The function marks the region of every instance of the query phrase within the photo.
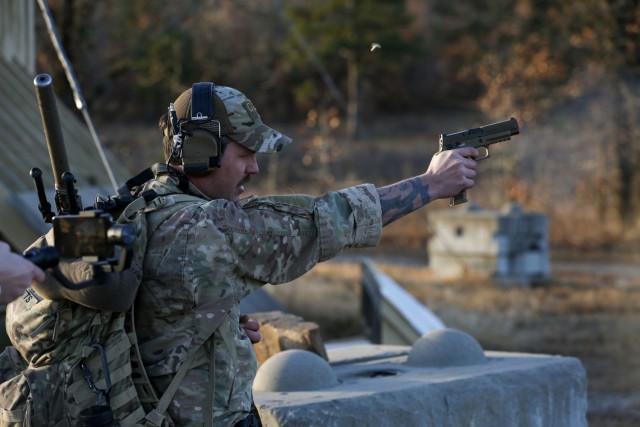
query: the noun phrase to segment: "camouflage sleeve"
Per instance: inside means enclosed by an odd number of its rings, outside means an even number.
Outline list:
[[[274,284],[288,282],[305,273],[318,263],[334,257],[347,247],[375,246],[379,241],[382,229],[380,204],[377,192],[373,185],[366,184],[334,192],[330,192],[318,198],[300,195],[276,196],[252,199],[242,205],[242,212],[227,212],[226,222],[239,275],[255,280]]]
[[[316,201],[316,212],[321,244],[321,261],[335,257],[346,247],[367,247],[376,246],[380,239],[382,231],[381,212],[379,196],[375,186],[368,184],[352,187],[333,193],[328,193]],[[344,206],[341,199],[346,199],[348,207],[343,213],[339,210]]]

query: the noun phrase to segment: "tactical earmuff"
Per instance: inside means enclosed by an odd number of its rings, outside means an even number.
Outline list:
[[[221,135],[220,122],[214,119],[215,111],[213,96],[214,84],[209,82],[193,83],[191,99],[191,119],[184,119],[178,120],[173,103],[169,105],[169,113],[173,130],[173,143],[172,156],[181,160],[185,174],[204,174],[220,167],[221,155],[221,146],[220,139]]]

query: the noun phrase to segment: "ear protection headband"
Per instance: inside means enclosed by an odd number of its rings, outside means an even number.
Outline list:
[[[214,120],[215,114],[215,109],[213,96],[214,84],[209,82],[193,83],[191,99],[191,119],[178,119],[172,102],[169,107],[169,114],[173,131],[173,146],[171,156],[181,160],[185,174],[204,174],[220,167],[221,157],[221,129],[219,120]]]

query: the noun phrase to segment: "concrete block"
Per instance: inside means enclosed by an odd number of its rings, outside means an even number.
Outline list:
[[[431,228],[435,230],[435,235],[428,244],[429,264],[439,276],[453,278],[468,273],[495,279],[505,284],[524,285],[545,283],[550,275],[550,266],[548,244],[548,221],[546,215],[524,211],[517,205],[508,205],[501,211],[482,210],[476,206],[471,206],[467,209],[445,210],[431,214]]]
[[[339,384],[336,377],[328,362],[313,352],[293,349],[281,352],[268,359],[261,367],[254,381],[253,388],[257,391],[307,391],[333,387]]]
[[[339,384],[325,389],[290,392],[254,392],[254,398],[265,427],[320,426],[344,427],[354,426],[515,427],[586,427],[587,398],[586,393],[587,383],[585,371],[580,361],[570,357],[494,352],[485,352],[486,362],[481,364],[440,368],[410,367],[406,362],[410,347],[369,345],[355,348],[342,348],[329,352],[329,359]]]
[[[417,340],[412,346],[411,350],[408,355],[407,365],[418,367],[435,367],[439,368],[455,366],[465,366],[484,363],[486,362],[483,349],[476,339],[470,335],[456,329],[446,328],[445,329],[437,330],[425,335]]]

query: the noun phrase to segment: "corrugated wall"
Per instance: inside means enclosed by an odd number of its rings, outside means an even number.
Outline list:
[[[49,228],[43,221],[37,207],[37,198],[29,172],[34,166],[42,169],[49,201],[53,206],[53,175],[39,111],[33,81],[37,73],[34,69],[35,45],[34,15],[35,11],[35,1],[25,0],[0,0],[0,238],[8,242],[17,250],[23,249]],[[84,206],[92,205],[96,194],[114,194],[113,189],[94,143],[85,124],[71,111],[59,102],[58,107],[70,168],[76,178]],[[125,168],[112,161],[115,178],[121,183],[128,178]],[[61,81],[54,82],[54,86],[67,84]]]
[[[35,1],[29,0],[0,0],[0,54],[8,61],[14,62],[21,65],[28,73],[34,73],[35,55],[35,42],[34,21]]]
[[[34,76],[16,65],[0,59],[0,160],[0,207],[0,234],[16,248],[21,249],[46,230],[38,212],[33,180],[29,173],[34,166],[42,169],[46,189],[52,204],[54,183],[52,170],[33,83]],[[78,189],[83,190],[83,202],[85,206],[92,204],[95,193],[110,194],[114,192],[97,150],[84,123],[59,102],[58,107],[70,169],[76,177]],[[121,184],[128,177],[124,169],[112,161],[115,176]]]

